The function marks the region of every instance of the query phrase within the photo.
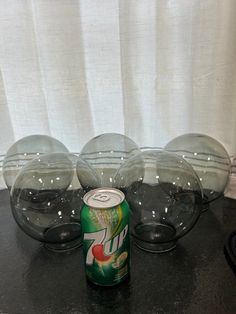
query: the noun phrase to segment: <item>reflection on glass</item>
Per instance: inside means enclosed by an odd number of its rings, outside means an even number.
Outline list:
[[[163,252],[171,250],[175,247],[177,239],[185,235],[193,226],[196,222],[200,213],[202,202],[202,195],[201,184],[197,176],[191,166],[183,159],[173,154],[163,151],[151,151],[153,150],[140,153],[123,164],[118,171],[114,179],[114,185],[123,191],[131,208],[131,231],[134,237],[136,244],[142,249],[153,252]]]
[[[19,172],[24,165],[29,161],[40,155],[50,153],[58,152],[62,152],[67,153],[68,149],[61,142],[54,138],[46,135],[30,135],[19,140],[12,145],[8,150],[4,160],[3,167],[3,173],[4,179],[9,191],[13,185],[16,177]]]
[[[208,209],[207,204],[222,195],[228,181],[231,164],[229,156],[223,145],[211,137],[201,134],[193,134],[185,134],[174,139],[167,144],[165,149],[171,152],[175,153],[184,158],[187,162],[191,164],[193,168],[199,177],[203,188],[204,196],[204,209]]]
[[[114,176],[117,170],[126,160],[134,155],[139,152],[139,148],[137,144],[128,137],[124,135],[120,134],[112,133],[106,133],[93,138],[89,141],[83,148],[81,152],[80,157],[89,163],[96,171],[100,179],[100,187],[113,187],[113,182]]]
[[[92,182],[97,186],[96,177],[89,165],[78,157],[74,155],[66,153],[53,153],[41,156],[34,159],[26,164],[19,173],[11,190],[11,206],[13,215],[16,221],[23,231],[32,237],[45,243],[47,247],[53,250],[64,250],[79,246],[81,242],[80,211],[83,205],[82,199],[84,194],[89,188],[86,184],[86,176],[88,182]],[[83,179],[83,183],[79,181],[80,173]]]

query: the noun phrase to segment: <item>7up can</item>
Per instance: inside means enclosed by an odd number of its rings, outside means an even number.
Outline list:
[[[124,198],[124,194],[119,190],[112,188],[99,188],[86,193],[83,199],[85,204],[81,212],[81,221],[83,237],[83,247],[85,259],[85,267],[87,278],[94,283],[103,286],[110,286],[118,284],[126,278],[129,273],[130,246],[129,239],[129,207]]]

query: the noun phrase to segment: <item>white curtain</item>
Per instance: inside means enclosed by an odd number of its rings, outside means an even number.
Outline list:
[[[0,0],[0,154],[4,155],[9,146],[18,139],[30,134],[48,134],[60,140],[73,152],[79,152],[82,146],[93,136],[106,132],[118,132],[128,135],[141,146],[164,146],[169,140],[178,135],[189,132],[206,133],[223,143],[231,156],[236,150],[236,0],[230,0],[46,0]]]

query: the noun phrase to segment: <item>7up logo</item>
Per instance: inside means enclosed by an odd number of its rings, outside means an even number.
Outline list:
[[[120,249],[123,244],[125,238],[126,238],[128,231],[128,225],[126,225],[120,233],[113,238],[107,241],[105,241],[106,237],[107,229],[103,229],[96,232],[88,233],[84,233],[84,240],[86,240],[93,241],[89,248],[87,252],[86,260],[86,264],[88,265],[92,265],[95,258],[99,261],[102,262],[108,261],[115,252],[119,249]]]

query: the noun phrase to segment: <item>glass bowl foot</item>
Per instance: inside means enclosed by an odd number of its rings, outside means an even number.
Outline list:
[[[54,226],[46,230],[45,234],[44,232],[45,246],[46,248],[53,251],[65,251],[70,250],[76,248],[82,244],[81,229],[80,223],[75,222],[71,222],[69,223],[65,223]]]
[[[156,222],[148,222],[139,224],[135,228],[135,244],[140,248],[147,251],[155,253],[160,253],[170,251],[176,247],[176,241],[174,240],[176,233],[176,231],[174,227],[168,224]]]
[[[69,242],[63,243],[44,243],[44,247],[49,250],[51,251],[58,252],[63,252],[73,250],[81,246],[82,244],[82,243],[81,239],[76,239],[74,240]]]

